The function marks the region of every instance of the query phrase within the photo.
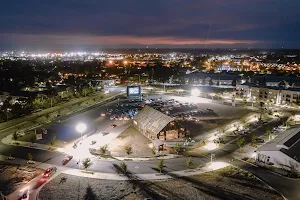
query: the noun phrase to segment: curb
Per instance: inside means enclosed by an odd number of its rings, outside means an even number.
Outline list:
[[[122,174],[111,173],[97,172],[90,171],[94,173],[93,174],[89,173],[86,173],[80,172],[84,169],[69,168],[64,166],[60,166],[48,164],[46,163],[37,162],[33,165],[28,165],[37,168],[44,169],[44,170],[50,167],[51,166],[55,166],[58,168],[58,172],[71,175],[82,177],[93,178],[105,180],[128,180],[128,178]],[[157,180],[174,179],[174,177],[179,176],[177,177],[190,176],[197,175],[208,172],[220,169],[232,165],[230,164],[221,167],[217,169],[212,169],[207,165],[201,168],[190,169],[190,171],[188,171],[188,169],[177,171],[173,171],[166,174],[155,173],[143,174],[132,174],[138,177],[142,180]],[[15,160],[6,160],[6,156],[0,155],[0,160],[3,162],[15,164],[20,165],[27,165],[25,160],[16,158]]]
[[[270,185],[270,184],[260,178],[256,175],[251,172],[248,171],[244,169],[241,169],[248,172],[255,176],[257,179],[264,183],[271,189],[280,195],[284,200],[288,200],[285,196],[276,190],[271,186]],[[238,160],[246,163],[251,165],[255,167],[259,167],[255,165],[246,161],[236,158],[236,160]],[[275,174],[277,175],[276,172]]]
[[[273,171],[268,169],[269,168],[263,168],[265,169],[271,173],[274,173],[272,174],[277,175],[281,177],[289,180],[300,181],[300,178],[292,178],[284,176],[279,173],[277,173]],[[240,158],[234,158],[236,159],[251,165],[257,167],[262,167],[260,166],[256,165],[247,161],[239,159]]]

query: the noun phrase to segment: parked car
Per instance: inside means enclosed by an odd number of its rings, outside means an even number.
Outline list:
[[[15,157],[9,156],[5,159],[10,160],[15,160]]]
[[[52,176],[52,175],[56,173],[57,169],[56,167],[51,167],[47,169],[42,175],[43,178],[47,178]]]
[[[94,145],[96,142],[97,141],[91,141],[91,145]]]
[[[104,136],[109,134],[109,132],[102,132],[103,137]]]
[[[27,164],[35,164],[35,161],[31,160],[29,160],[28,159]]]
[[[225,140],[224,142],[223,138],[216,138],[218,139],[214,139],[213,142],[216,143],[221,144],[225,144]]]
[[[260,138],[257,138],[253,141],[256,143],[264,143],[264,140]]]

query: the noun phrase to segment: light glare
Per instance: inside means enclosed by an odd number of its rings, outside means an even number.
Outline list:
[[[85,124],[81,123],[80,123],[76,126],[76,130],[80,133],[83,133],[86,129],[87,128]]]
[[[200,95],[200,90],[196,88],[191,90],[191,95],[195,97],[196,97]]]

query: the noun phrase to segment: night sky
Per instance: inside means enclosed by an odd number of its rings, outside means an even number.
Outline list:
[[[113,48],[166,48],[300,48],[300,0],[6,0],[1,3],[0,20],[0,49],[12,49],[21,50],[36,49],[49,50],[53,49],[68,50]]]

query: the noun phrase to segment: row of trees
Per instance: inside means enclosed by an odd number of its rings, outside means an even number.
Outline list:
[[[3,103],[3,104],[0,108],[0,122],[7,121],[11,119],[17,118],[31,113],[32,111],[42,109],[46,109],[55,106],[60,103],[64,101],[64,99],[68,99],[69,100],[73,98],[76,98],[85,97],[94,93],[95,91],[91,88],[87,86],[83,87],[73,88],[67,88],[60,96],[53,90],[47,94],[39,94],[35,97],[24,100],[20,103],[18,102],[13,104],[12,97],[8,97]]]

